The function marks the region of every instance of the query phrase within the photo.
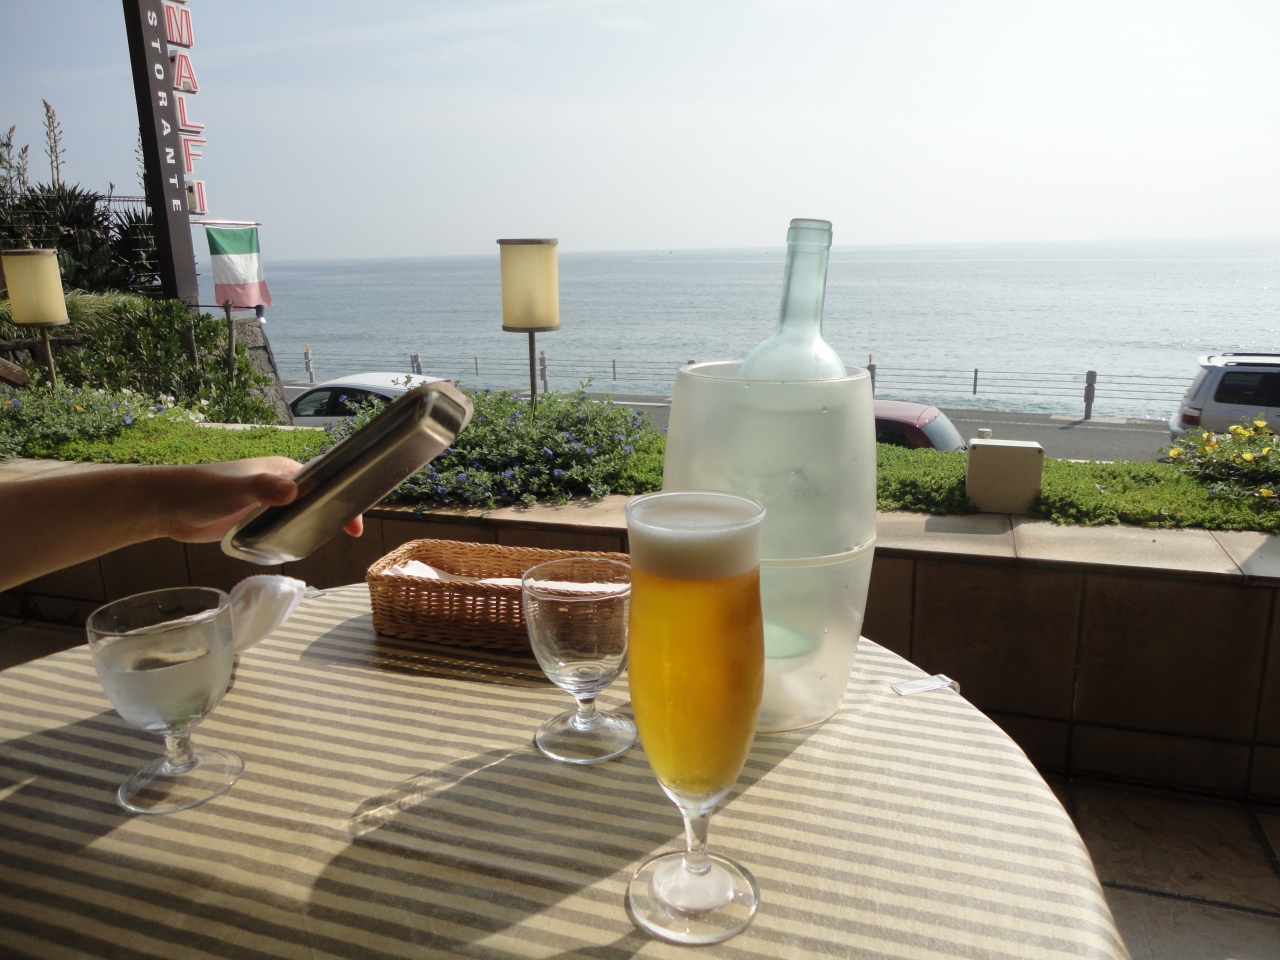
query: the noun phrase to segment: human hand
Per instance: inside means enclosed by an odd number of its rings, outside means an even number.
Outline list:
[[[205,465],[154,467],[155,498],[160,508],[158,535],[193,543],[218,541],[241,519],[260,505],[283,505],[291,502],[298,496],[298,488],[291,478],[301,469],[301,464],[284,457],[263,457]],[[363,518],[358,516],[343,529],[353,537],[363,533]]]

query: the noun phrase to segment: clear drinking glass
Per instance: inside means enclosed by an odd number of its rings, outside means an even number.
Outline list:
[[[638,869],[628,887],[628,901],[639,925],[660,938],[687,944],[715,943],[733,936],[750,924],[759,903],[758,885],[749,871],[728,858],[707,852],[707,830],[712,809],[729,793],[740,773],[752,743],[763,690],[765,660],[759,572],[761,535],[765,510],[757,501],[723,492],[658,493],[632,500],[626,507],[632,570],[628,673],[634,715],[647,758],[662,787],[685,819],[686,849],[653,857]]]
[[[166,755],[136,771],[120,786],[117,796],[122,806],[134,812],[156,814],[188,809],[225,792],[243,772],[243,760],[232,751],[191,749],[190,730],[219,704],[229,684],[234,653],[230,599],[225,592],[210,588],[188,587],[153,591],[124,598],[96,609],[86,622],[88,640],[95,668],[109,700],[128,724],[164,735]]]
[[[621,755],[635,743],[636,729],[631,719],[597,711],[595,698],[617,678],[626,663],[628,610],[630,594],[630,567],[623,562],[594,558],[573,558],[540,564],[526,572],[522,580],[524,610],[532,648],[546,676],[577,699],[577,709],[546,721],[533,737],[537,748],[551,759],[580,764],[598,763]]]

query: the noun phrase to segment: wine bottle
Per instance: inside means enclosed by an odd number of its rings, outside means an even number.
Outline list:
[[[789,229],[781,306],[777,330],[751,352],[739,370],[738,379],[763,380],[827,380],[847,377],[847,371],[839,356],[822,337],[822,323],[832,226],[828,220],[792,219]]]

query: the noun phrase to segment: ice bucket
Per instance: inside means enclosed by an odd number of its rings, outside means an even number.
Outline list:
[[[766,653],[766,682],[758,729],[767,733],[795,729],[822,722],[839,709],[854,660],[865,607],[875,541],[875,435],[871,380],[865,369],[839,379],[799,381],[737,380],[740,360],[691,364],[677,373],[669,423],[663,487],[664,491],[719,490],[752,496],[765,506],[761,574]]]

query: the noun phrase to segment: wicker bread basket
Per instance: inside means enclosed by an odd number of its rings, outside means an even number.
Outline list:
[[[528,653],[529,647],[519,585],[497,585],[393,575],[382,572],[393,566],[415,559],[447,573],[480,578],[519,578],[530,568],[546,561],[576,557],[597,557],[628,562],[627,554],[538,549],[444,540],[424,539],[409,542],[375,562],[366,572],[376,632],[403,639],[425,639],[461,647],[480,647]]]

